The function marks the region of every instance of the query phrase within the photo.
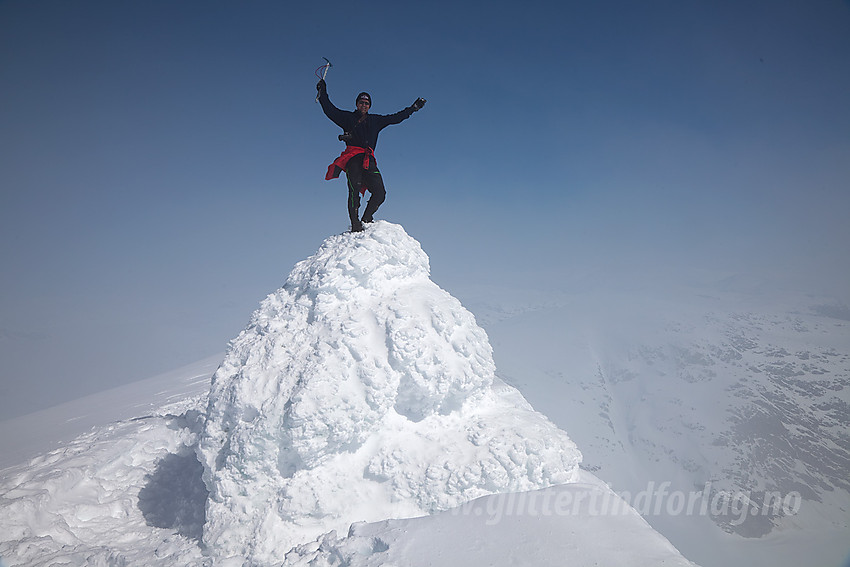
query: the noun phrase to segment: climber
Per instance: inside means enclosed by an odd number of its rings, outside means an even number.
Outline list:
[[[348,209],[352,232],[359,232],[363,230],[363,223],[371,223],[375,213],[385,199],[386,191],[374,154],[379,132],[387,126],[400,123],[424,106],[426,99],[418,98],[411,106],[391,115],[370,114],[371,98],[367,92],[361,92],[356,99],[356,111],[343,111],[332,104],[328,96],[325,80],[321,78],[317,85],[318,99],[326,116],[344,131],[338,139],[346,143],[346,147],[340,156],[329,166],[326,177],[327,181],[338,177],[345,170],[348,184]],[[371,194],[363,214],[359,219],[360,198],[367,189]]]

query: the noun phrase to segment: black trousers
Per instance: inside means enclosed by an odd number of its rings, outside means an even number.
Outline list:
[[[353,228],[359,223],[360,191],[364,188],[370,192],[370,196],[362,217],[363,222],[372,222],[373,216],[385,199],[386,192],[382,178],[374,158],[370,159],[369,168],[363,169],[363,161],[361,156],[356,156],[347,163],[346,172],[349,193],[348,200],[349,217]]]

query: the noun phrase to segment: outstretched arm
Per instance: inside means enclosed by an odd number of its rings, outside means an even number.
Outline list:
[[[411,116],[415,112],[421,109],[427,101],[425,99],[420,97],[409,107],[408,107],[403,110],[391,115],[383,116],[384,120],[384,126],[388,125],[397,124]]]

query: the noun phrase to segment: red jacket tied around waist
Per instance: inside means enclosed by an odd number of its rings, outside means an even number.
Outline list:
[[[345,170],[350,160],[363,153],[363,169],[368,171],[370,163],[370,159],[374,159],[374,154],[372,148],[365,148],[357,146],[346,146],[343,152],[334,161],[328,168],[325,179],[330,180],[340,177],[341,172]],[[366,188],[361,188],[361,194],[365,193]]]

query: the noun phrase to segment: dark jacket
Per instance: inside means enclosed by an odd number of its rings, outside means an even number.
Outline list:
[[[364,119],[360,120],[362,116],[359,111],[343,111],[333,105],[330,101],[326,91],[321,91],[319,101],[326,116],[346,132],[351,134],[351,138],[346,141],[346,145],[375,149],[379,132],[387,126],[397,124],[410,117],[414,110],[412,106],[391,115],[366,114]]]

